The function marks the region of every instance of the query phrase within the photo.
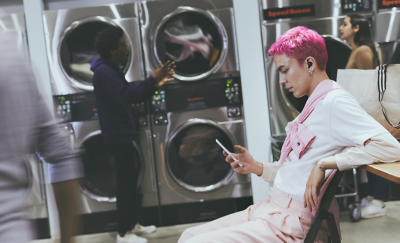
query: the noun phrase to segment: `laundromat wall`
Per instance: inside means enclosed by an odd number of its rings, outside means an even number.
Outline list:
[[[243,95],[244,113],[246,119],[246,133],[248,144],[248,148],[255,158],[262,161],[269,161],[272,159],[269,139],[270,135],[270,129],[268,107],[265,78],[263,49],[261,39],[261,20],[259,7],[261,3],[257,0],[233,0],[234,7],[239,58]],[[70,8],[78,8],[98,6],[108,4],[119,4],[137,2],[136,0],[2,0],[0,3],[0,14],[24,13],[27,27],[28,42],[30,59],[38,87],[48,105],[50,110],[53,110],[53,106],[50,76],[43,25],[43,11]],[[50,221],[50,227],[52,238],[57,237],[59,232],[58,219],[51,187],[48,183],[46,187],[48,206]],[[252,178],[252,191],[254,203],[268,197],[269,185],[256,176]]]

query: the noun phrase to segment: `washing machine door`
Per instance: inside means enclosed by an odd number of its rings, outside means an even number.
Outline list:
[[[226,29],[218,17],[215,16],[212,12],[192,7],[180,7],[164,17],[157,27],[153,44],[155,57],[158,62],[175,61],[176,65],[174,78],[184,81],[193,81],[202,79],[210,75],[220,69],[224,62],[227,55],[228,47],[228,41]]]
[[[202,119],[191,119],[176,129],[170,136],[166,144],[165,153],[165,161],[169,172],[173,179],[181,186],[189,191],[198,192],[208,192],[219,188],[227,184],[230,180],[234,172],[230,166],[230,164],[226,162],[221,149],[215,141],[217,139],[230,151],[234,151],[233,146],[236,143],[233,137],[225,127],[220,126],[214,121]]]
[[[79,183],[80,187],[84,193],[92,199],[99,202],[116,202],[117,183],[115,163],[112,157],[109,153],[105,145],[100,131],[94,131],[86,136],[82,141],[80,147],[83,151],[82,159],[83,161],[85,176]],[[143,163],[142,154],[137,144],[133,142],[137,157],[135,159]],[[138,187],[140,187],[143,177],[144,164],[141,164],[138,182]]]
[[[98,58],[99,56],[94,44],[96,35],[104,28],[110,26],[119,26],[112,19],[102,16],[88,17],[74,22],[65,29],[60,39],[60,42],[58,48],[58,61],[61,69],[67,79],[73,86],[82,90],[91,91],[93,90],[93,86],[92,82],[93,76],[93,72],[89,69],[94,58]],[[126,73],[130,65],[132,57],[131,51],[128,60],[128,61],[120,66],[121,70]],[[124,37],[129,47],[132,46],[130,39],[126,33]]]
[[[326,72],[330,79],[336,81],[337,73],[337,69],[345,69],[347,63],[351,53],[351,47],[347,44],[341,40],[333,36],[325,35],[321,37],[323,37],[325,41],[328,55],[328,59],[327,63]],[[287,90],[283,85],[279,85],[280,91],[287,105],[293,113],[297,115],[302,111],[309,97],[305,96],[298,98],[294,97],[292,93]],[[279,76],[275,71],[274,78],[269,80],[275,80],[276,83],[279,83]]]

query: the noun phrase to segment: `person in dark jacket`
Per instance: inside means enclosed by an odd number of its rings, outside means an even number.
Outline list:
[[[132,141],[136,140],[136,130],[131,109],[131,103],[140,102],[151,96],[154,92],[166,82],[173,80],[171,76],[174,72],[175,66],[173,62],[168,62],[163,65],[159,64],[153,75],[138,84],[128,83],[119,66],[128,60],[129,49],[125,41],[123,30],[119,27],[111,26],[102,30],[96,37],[95,46],[100,56],[92,61],[91,70],[94,72],[93,81],[94,90],[101,129],[104,141],[114,159],[116,168],[117,178],[117,196],[118,232],[117,243],[133,242],[144,243],[148,240],[136,235],[151,233],[156,230],[155,226],[141,226],[138,222],[138,215],[141,205],[136,194],[140,163],[137,159]]]

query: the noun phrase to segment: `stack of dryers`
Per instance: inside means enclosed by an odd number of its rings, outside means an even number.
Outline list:
[[[26,207],[28,211],[28,217],[33,221],[36,231],[35,233],[36,239],[41,239],[50,238],[49,220],[46,200],[45,183],[43,171],[45,166],[34,153],[29,155],[25,156],[26,173],[29,183],[27,187],[26,198]],[[13,51],[21,53],[29,61],[28,45],[27,44],[25,20],[24,14],[20,13],[21,14],[0,15],[0,31],[12,37],[18,46],[18,49]]]
[[[151,102],[151,121],[157,170],[162,225],[167,225],[211,220],[244,209],[252,203],[250,179],[248,175],[236,174],[225,161],[221,149],[214,140],[218,139],[229,151],[234,151],[233,145],[238,144],[246,146],[240,76],[238,62],[232,0],[175,0],[167,1],[142,2],[140,6],[143,47],[147,72],[152,73],[160,62],[176,61],[175,81],[165,85],[153,95]]]
[[[400,4],[393,1],[387,1],[377,0],[376,30],[376,40],[378,44],[378,49],[380,57],[380,64],[400,64],[400,9],[399,11]],[[389,181],[389,192],[386,200],[400,200],[400,186],[397,184]]]
[[[85,177],[79,182],[80,194],[80,213],[83,219],[83,234],[111,231],[117,230],[116,198],[116,173],[113,159],[108,153],[102,137],[96,109],[92,83],[93,74],[90,70],[91,61],[98,56],[94,46],[95,37],[99,31],[108,26],[119,26],[124,30],[125,38],[130,50],[129,60],[122,67],[127,81],[131,82],[144,80],[139,22],[136,15],[137,5],[133,3],[118,5],[113,4],[97,7],[51,11],[44,11],[44,23],[51,74],[51,79],[57,116],[65,122],[72,133],[71,140],[76,148],[83,151],[82,155],[85,171]],[[147,104],[143,102],[139,104],[132,104],[133,111],[138,119],[138,127],[139,143],[134,145],[142,163],[139,186],[143,196],[143,224],[158,224],[158,197],[156,185],[155,169],[152,162],[153,158],[150,128],[148,121]]]
[[[380,58],[381,64],[386,64],[395,63],[400,64],[400,44],[399,46],[400,38],[400,9],[399,11],[400,4],[393,1],[387,1],[377,0],[377,8],[378,10],[376,18],[376,41],[378,42]]]
[[[307,100],[307,97],[296,98],[281,85],[279,83],[279,74],[275,71],[275,67],[273,57],[268,56],[268,50],[277,39],[289,29],[298,26],[304,26],[318,32],[325,40],[327,50],[328,54],[327,73],[330,79],[336,80],[337,70],[344,69],[351,53],[351,47],[345,42],[339,39],[340,35],[339,28],[347,14],[354,13],[366,15],[370,19],[372,7],[371,0],[360,1],[342,0],[341,2],[336,0],[322,1],[314,0],[294,1],[286,1],[272,0],[270,1],[262,1],[262,14],[264,18],[262,27],[263,43],[265,54],[265,59],[268,93],[270,108],[271,125],[273,154],[274,160],[278,160],[280,155],[280,149],[286,136],[284,128],[288,122],[293,120],[302,110]]]

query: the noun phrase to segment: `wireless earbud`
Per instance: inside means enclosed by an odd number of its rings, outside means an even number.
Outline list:
[[[312,65],[312,62],[308,62],[307,64],[309,69]]]

